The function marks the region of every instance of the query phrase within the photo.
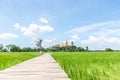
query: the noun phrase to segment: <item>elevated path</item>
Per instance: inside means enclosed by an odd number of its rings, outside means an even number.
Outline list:
[[[24,62],[16,65],[10,68],[6,69],[2,71],[0,71],[0,80],[70,80],[66,74],[61,68],[58,64],[52,57],[50,54],[46,53],[46,54],[40,56]]]

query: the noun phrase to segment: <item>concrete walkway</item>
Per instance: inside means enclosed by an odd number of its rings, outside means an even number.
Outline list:
[[[10,68],[3,70],[5,71],[0,71],[0,80],[70,80],[66,74],[60,67],[56,61],[52,58],[50,54],[45,54],[36,58],[34,58],[30,60],[24,62]]]

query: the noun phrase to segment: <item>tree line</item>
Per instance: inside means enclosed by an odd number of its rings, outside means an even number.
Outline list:
[[[0,52],[39,52],[40,49],[38,48],[25,47],[21,48],[18,46],[14,44],[10,44],[5,46],[2,45],[4,44],[0,44]]]
[[[74,46],[65,46],[61,47],[53,46],[45,49],[46,51],[57,52],[76,52],[89,51],[88,46],[86,46],[86,48]]]
[[[4,44],[0,44],[0,52],[39,52],[40,50],[44,52],[75,52],[88,51],[88,47],[85,48],[87,49],[85,49],[81,47],[72,46],[62,47],[58,47],[54,46],[47,48],[43,48],[43,47],[40,49],[36,47],[35,48],[27,47],[20,48],[20,47],[14,44],[10,44],[5,46],[2,45]]]
[[[82,52],[93,51],[91,50],[89,50],[88,46],[84,47],[86,48],[74,46],[70,46],[64,47],[66,46],[61,47],[53,46],[48,48],[44,48],[42,47],[41,49],[36,47],[35,48],[27,47],[20,48],[20,47],[14,44],[10,44],[5,46],[2,45],[4,44],[0,44],[0,52],[39,52],[40,50],[44,52]],[[111,51],[116,51],[110,48],[105,48],[105,50],[93,50],[94,51],[98,51],[96,52],[101,51],[108,51],[106,52]]]
[[[74,46],[70,46],[64,47],[66,46],[62,47],[53,46],[45,49],[43,50],[45,51],[58,52],[109,52],[116,51],[120,51],[120,50],[114,50],[110,48],[106,48],[103,50],[89,50],[89,47],[87,45],[85,48],[81,47]]]

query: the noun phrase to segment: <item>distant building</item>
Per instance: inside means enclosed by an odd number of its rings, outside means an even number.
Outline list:
[[[64,46],[67,47],[69,46],[68,42],[67,40]]]
[[[74,42],[71,42],[71,46],[68,42],[67,40],[65,43],[57,44],[56,47],[63,47],[74,46]]]
[[[71,45],[72,46],[74,46],[74,42],[72,40]]]

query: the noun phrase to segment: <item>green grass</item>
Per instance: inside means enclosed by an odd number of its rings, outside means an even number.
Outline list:
[[[0,52],[0,70],[3,70],[17,64],[29,59],[33,58],[39,55],[39,52],[13,52],[15,53],[9,52]]]
[[[120,80],[120,52],[84,52],[78,53],[74,52],[76,53],[68,52],[61,52],[57,53],[52,53],[52,55],[57,61],[65,71],[71,79],[72,80]]]

